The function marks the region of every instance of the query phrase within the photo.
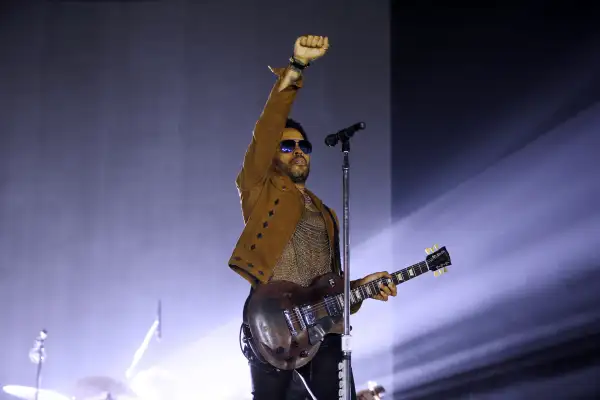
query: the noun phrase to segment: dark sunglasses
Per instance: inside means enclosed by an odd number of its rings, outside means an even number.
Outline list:
[[[312,152],[312,144],[307,140],[299,140],[287,139],[280,142],[280,151],[286,153],[290,153],[294,151],[297,144],[304,154],[309,154]]]

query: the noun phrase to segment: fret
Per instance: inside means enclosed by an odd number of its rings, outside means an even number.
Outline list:
[[[367,288],[361,286],[356,290],[359,290],[360,294],[362,298],[366,298],[368,297]]]
[[[392,276],[392,282],[397,285],[416,277],[429,271],[426,262],[421,262],[391,274]],[[386,281],[383,279],[378,279],[380,280],[370,282],[357,288],[361,290],[362,298],[360,300],[373,297],[379,293],[379,283]]]
[[[406,271],[407,270],[401,270],[400,272],[403,278],[403,281],[409,280],[410,278],[410,277]]]
[[[377,288],[376,288],[374,283],[372,282],[370,282],[366,285],[369,289],[369,297],[372,297],[376,295],[377,293]]]
[[[380,292],[380,285],[383,283],[389,283],[390,281],[397,285],[431,271],[427,261],[423,261],[390,274],[392,278],[381,278],[356,287],[350,290],[349,294],[351,306],[355,305],[363,300],[377,296]],[[344,293],[339,293],[333,300],[334,304],[329,303],[330,307],[326,307],[334,311],[327,311],[336,314],[343,312],[344,306]],[[338,307],[334,307],[336,303]]]
[[[379,280],[369,282],[351,290],[350,293],[350,304],[354,305],[361,301],[378,295],[380,291],[379,284],[390,279],[377,279]],[[421,262],[398,271],[391,274],[392,276],[392,282],[397,285],[416,277],[429,271],[426,262]],[[343,309],[343,293],[335,297],[341,309]]]
[[[403,282],[404,280],[403,276],[402,275],[401,271],[399,271],[391,275],[395,278],[394,283],[397,285]]]

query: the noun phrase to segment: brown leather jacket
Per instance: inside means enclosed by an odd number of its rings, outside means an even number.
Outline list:
[[[304,201],[302,195],[290,178],[275,171],[272,162],[278,148],[282,133],[298,90],[302,87],[302,78],[282,91],[277,90],[285,71],[281,69],[271,69],[278,77],[254,130],[252,140],[245,155],[242,168],[236,180],[245,226],[229,261],[229,266],[254,286],[261,283],[267,283],[271,279],[275,265],[294,232],[304,209]],[[333,247],[332,254],[336,254],[333,264],[334,271],[341,273],[339,251],[335,250],[337,235],[335,227],[339,227],[339,221],[333,210],[328,209],[318,197],[307,190],[315,206],[323,213],[330,241]],[[359,307],[353,307],[353,312]]]

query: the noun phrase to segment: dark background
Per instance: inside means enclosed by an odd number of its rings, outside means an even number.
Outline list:
[[[595,398],[598,394],[600,316],[594,307],[600,299],[598,282],[589,275],[600,268],[597,246],[600,233],[598,147],[600,143],[600,35],[598,11],[581,3],[525,1],[518,6],[442,7],[393,0],[391,33],[392,125],[392,214],[396,226],[406,226],[395,231],[394,244],[413,239],[413,229],[430,232],[430,237],[447,235],[451,254],[466,258],[450,272],[471,275],[462,287],[458,277],[447,275],[448,285],[458,285],[455,290],[416,293],[423,308],[421,318],[449,314],[448,318],[410,336],[410,323],[399,327],[401,337],[394,346],[395,398],[503,398]],[[395,258],[404,261],[403,246],[394,250]],[[461,316],[460,308],[470,302],[472,310]],[[431,307],[445,310],[432,313]]]
[[[0,384],[34,385],[35,368],[26,355],[40,328],[50,331],[43,385],[69,395],[74,382],[85,375],[109,375],[121,380],[155,315],[156,300],[163,299],[164,340],[152,340],[131,383],[141,392],[148,384],[168,399],[243,398],[248,392],[247,370],[237,342],[240,310],[248,285],[225,266],[243,224],[234,181],[253,126],[274,79],[265,67],[285,65],[296,36],[313,32],[331,36],[331,52],[307,71],[307,80],[292,115],[303,122],[316,146],[310,187],[341,213],[340,152],[318,145],[326,134],[361,120],[368,128],[354,138],[352,157],[352,275],[357,277],[381,269],[395,270],[423,259],[422,250],[436,242],[448,246],[454,263],[442,278],[423,277],[400,288],[398,297],[385,304],[368,302],[353,319],[357,385],[374,379],[387,387],[390,398],[591,398],[597,392],[599,312],[600,288],[594,278],[600,265],[599,161],[600,129],[600,42],[597,11],[572,4],[569,9],[542,2],[522,2],[520,7],[444,7],[422,2],[366,1],[284,3],[272,1],[16,1],[2,3],[0,27]]]

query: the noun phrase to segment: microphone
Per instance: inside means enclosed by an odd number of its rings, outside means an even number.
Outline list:
[[[157,314],[157,328],[156,332],[157,338],[160,341],[162,338],[162,309],[161,300],[158,301]]]
[[[327,135],[324,141],[326,145],[330,147],[334,147],[340,141],[348,141],[356,132],[360,130],[365,129],[366,125],[364,122],[359,122],[351,126],[343,129],[333,134]]]
[[[32,363],[38,364],[44,361],[45,357],[45,353],[44,344],[45,340],[47,337],[47,330],[42,329],[35,340],[33,346],[29,352],[29,358]]]

